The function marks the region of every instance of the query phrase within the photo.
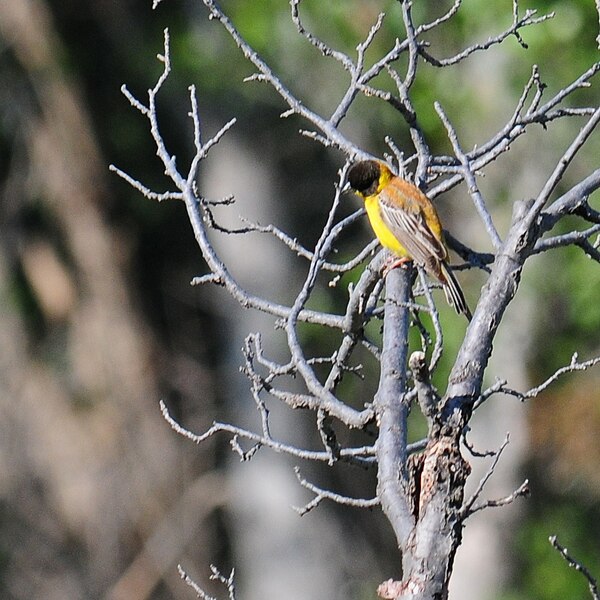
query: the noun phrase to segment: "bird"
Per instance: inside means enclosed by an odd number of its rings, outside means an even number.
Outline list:
[[[364,200],[366,210],[372,229],[382,245],[393,253],[397,259],[391,268],[409,261],[424,269],[433,278],[441,283],[447,302],[470,321],[472,316],[461,288],[448,262],[448,251],[444,241],[442,225],[436,210],[430,199],[413,184],[394,174],[385,162],[377,160],[362,160],[353,164],[349,170],[347,179],[349,187]]]

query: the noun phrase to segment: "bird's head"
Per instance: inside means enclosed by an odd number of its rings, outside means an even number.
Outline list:
[[[373,160],[366,160],[355,163],[350,169],[348,173],[348,186],[363,198],[377,194],[393,175],[385,163]]]

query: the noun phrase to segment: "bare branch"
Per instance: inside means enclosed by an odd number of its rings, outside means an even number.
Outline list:
[[[140,112],[143,116],[149,116],[149,108],[144,105],[138,100],[137,100],[129,90],[126,85],[121,85],[121,91],[125,97],[129,100],[130,104]],[[158,58],[161,59],[161,55],[157,55]]]
[[[337,123],[334,119],[326,120],[305,106],[281,81],[270,68],[244,39],[230,20],[213,0],[201,0],[209,11],[212,18],[220,22],[232,38],[245,57],[257,68],[260,73],[262,81],[268,82],[287,104],[290,110],[306,119],[321,131],[330,144],[344,151],[347,156],[363,156],[339,131],[336,127]]]
[[[589,87],[589,80],[597,74],[600,69],[600,62],[596,62],[587,70],[578,77],[569,85],[561,89],[547,102],[536,110],[527,112],[525,122],[538,122],[545,123],[545,115],[547,114],[571,94],[575,91],[584,88]]]
[[[463,0],[455,0],[453,4],[447,12],[443,15],[437,18],[430,23],[419,26],[416,32],[417,35],[421,35],[423,33],[435,28],[444,23],[450,20],[458,11]]]
[[[467,516],[469,516],[475,513],[488,508],[502,507],[512,503],[519,497],[528,497],[530,494],[529,482],[526,478],[521,485],[513,492],[506,497],[494,500],[488,500],[480,504],[473,506]]]
[[[579,371],[584,371],[600,363],[600,356],[583,362],[578,362],[578,354],[574,353],[569,364],[556,370],[554,373],[541,384],[531,389],[524,393],[517,391],[506,386],[506,380],[499,380],[492,386],[482,393],[475,406],[478,406],[495,393],[502,393],[511,395],[523,401],[536,397],[564,374]]]
[[[531,212],[535,215],[539,214],[546,203],[555,187],[562,178],[566,169],[600,121],[600,108],[598,108],[586,124],[580,131],[561,158],[557,165],[538,196],[535,203],[532,207]]]
[[[490,466],[471,496],[464,504],[460,511],[460,517],[463,521],[475,513],[488,508],[505,506],[513,502],[519,497],[525,497],[530,494],[529,483],[527,479],[513,492],[504,498],[493,500],[489,500],[476,504],[475,503],[480,496],[486,484],[495,471],[501,456],[509,441],[509,434],[507,433],[506,438],[498,450],[493,453],[494,458]]]
[[[321,488],[309,482],[301,475],[298,467],[295,467],[295,473],[301,486],[312,492],[316,496],[308,503],[302,507],[293,507],[298,514],[302,516],[314,509],[324,500],[330,500],[339,504],[361,508],[368,508],[380,505],[379,497],[369,499],[353,498],[335,493]]]
[[[597,13],[598,11],[599,25],[599,29],[600,27],[600,0],[595,0],[596,7]],[[598,44],[598,48],[600,49],[600,34],[599,34],[596,39],[596,40]]]
[[[188,87],[190,94],[190,102],[192,109],[189,115],[192,119],[193,123],[194,137],[194,143],[196,151],[189,168],[187,179],[187,183],[190,187],[196,178],[198,165],[208,154],[211,148],[218,143],[228,130],[237,122],[237,118],[233,118],[228,122],[204,144],[202,143],[200,117],[199,119],[198,108],[195,85],[192,85]]]
[[[415,183],[418,187],[422,187],[425,183],[431,159],[431,152],[423,131],[418,121],[416,111],[410,98],[407,82],[408,76],[403,81],[395,70],[388,66],[386,68],[388,73],[396,85],[399,95],[398,101],[389,94],[387,101],[400,111],[409,126],[411,138],[418,156],[418,164],[415,173]]]
[[[324,387],[328,390],[334,390],[339,382],[344,371],[347,367],[347,362],[351,353],[358,342],[364,342],[363,328],[369,314],[369,298],[380,279],[380,271],[384,261],[385,252],[380,252],[366,267],[356,285],[351,287],[345,316],[344,338],[337,352],[329,374]]]
[[[475,450],[474,445],[470,444],[467,438],[467,434],[471,431],[471,427],[468,424],[464,429],[462,433],[462,441],[465,446],[471,455],[478,458],[484,458],[492,456],[496,456],[498,450],[485,450],[481,451]]]
[[[551,544],[561,555],[570,567],[583,574],[587,581],[593,600],[600,600],[600,593],[597,581],[591,574],[588,569],[570,555],[565,547],[562,546],[558,541],[556,536],[550,536],[549,540]]]
[[[193,178],[197,164],[232,125],[233,120],[222,127],[217,134],[203,145],[196,146],[196,154],[191,164],[188,174],[184,177],[177,170],[175,157],[170,155],[161,136],[156,113],[156,97],[170,72],[169,39],[168,29],[165,29],[164,54],[158,56],[164,67],[163,71],[154,87],[148,91],[149,99],[149,107],[145,107],[138,102],[127,92],[128,99],[149,119],[151,132],[157,149],[157,154],[164,165],[166,174],[180,191],[176,193],[154,194],[133,178],[113,167],[113,171],[117,172],[133,186],[152,199],[176,198],[184,200],[196,240],[208,265],[214,276],[211,280],[225,287],[232,297],[244,307],[249,307],[282,318],[288,318],[291,313],[290,308],[264,299],[248,292],[240,286],[220,259],[208,238],[204,224],[204,219],[209,213],[205,212],[203,217],[200,211],[200,201],[196,193]],[[342,317],[304,309],[295,317],[300,321],[308,321],[318,324],[341,328],[343,324]],[[199,142],[199,123],[192,107],[191,113],[194,119],[196,129],[195,140]],[[195,97],[191,89],[191,96]],[[368,416],[362,415],[367,420]]]
[[[228,600],[236,600],[236,593],[234,579],[235,570],[233,569],[228,577],[223,576],[220,572],[214,565],[210,565],[211,572],[210,579],[219,581],[226,588],[228,595]],[[209,595],[199,587],[199,585],[191,579],[180,564],[177,566],[180,577],[185,581],[185,583],[194,590],[197,595],[197,597],[203,600],[218,600],[214,597]]]
[[[583,362],[578,362],[578,353],[573,353],[570,364],[559,369],[551,376],[538,386],[531,389],[521,396],[523,401],[537,396],[564,374],[579,371],[584,371],[595,365],[600,364],[600,356]]]
[[[203,600],[216,600],[214,597],[209,595],[200,588],[199,585],[194,582],[184,570],[181,565],[178,565],[178,571],[181,577],[185,582],[189,586],[194,590],[197,595],[197,597]],[[156,3],[160,0],[155,0]]]
[[[513,21],[510,27],[498,35],[489,38],[484,42],[472,45],[461,52],[451,57],[444,59],[436,59],[420,46],[419,52],[427,62],[437,67],[445,67],[456,64],[462,61],[473,53],[480,51],[484,51],[495,45],[499,44],[511,36],[515,36],[521,45],[526,48],[527,47],[519,34],[519,30],[527,26],[539,24],[555,16],[554,12],[538,17],[533,16],[538,12],[535,10],[527,10],[524,16],[520,18],[518,16],[518,4],[516,0],[513,3]]]
[[[473,266],[478,268],[490,274],[490,268],[488,265],[492,264],[495,260],[495,255],[491,253],[487,253],[477,252],[465,245],[456,238],[448,231],[444,229],[444,237],[449,247],[457,253],[467,263],[466,268]],[[453,270],[460,270],[464,267],[458,266],[453,266]]]
[[[565,234],[555,236],[538,241],[534,247],[533,252],[535,254],[559,247],[563,247],[569,245],[580,245],[594,235],[600,232],[600,224],[597,224],[583,231],[575,231]],[[598,261],[598,255],[595,253],[590,256]],[[593,252],[593,247],[589,249]]]
[[[600,262],[600,252],[598,248],[600,244],[600,236],[596,238],[596,242],[592,245],[591,243],[586,240],[581,240],[575,244],[582,249],[589,257],[597,262]]]
[[[569,115],[559,113],[551,114],[551,110],[576,90],[589,85],[589,80],[596,75],[600,68],[600,62],[598,62],[574,80],[571,84],[560,90],[545,104],[535,110],[517,118],[513,117],[498,133],[485,143],[480,145],[467,155],[470,161],[473,172],[477,172],[504,152],[508,151],[515,140],[526,132],[527,126],[536,123],[544,126],[553,118],[558,118]],[[463,180],[462,174],[452,176],[428,190],[428,196],[433,199],[438,195],[454,187]],[[452,165],[457,164],[449,157],[440,157],[432,160],[432,165]],[[536,105],[538,97],[537,93],[531,105]],[[543,86],[539,90],[539,94],[543,90]],[[518,106],[522,103],[521,99]]]
[[[406,73],[403,84],[403,88],[406,90],[410,89],[414,83],[417,69],[417,62],[419,51],[419,46],[417,42],[415,29],[412,18],[412,2],[402,2],[401,4],[403,20],[404,22],[407,38],[408,48],[408,64],[406,69]]]
[[[409,361],[409,366],[411,370],[414,382],[418,400],[422,413],[426,417],[429,424],[429,429],[431,430],[434,416],[437,414],[437,407],[440,399],[430,381],[429,372],[424,353],[419,351],[411,353]]]
[[[220,278],[215,273],[210,273],[202,276],[197,276],[192,279],[190,283],[193,286],[202,285],[206,283],[213,283],[218,285],[222,285]]]
[[[497,381],[491,386],[482,392],[479,397],[476,401],[473,406],[473,410],[477,409],[477,408],[493,395],[497,393],[501,393],[514,396],[520,400],[523,398],[523,394],[507,387],[507,381],[503,379],[497,379]]]
[[[164,200],[168,200],[172,199],[179,200],[183,200],[183,194],[180,192],[167,192],[157,193],[152,191],[140,182],[112,164],[109,166],[109,170],[114,172],[128,183],[134,188],[143,194],[146,198],[160,202]]]
[[[542,212],[540,225],[543,231],[547,231],[551,229],[561,217],[567,214],[576,214],[592,223],[596,223],[600,222],[600,212],[592,210],[587,201],[588,197],[596,190],[600,187],[600,169],[597,169],[588,176],[565,193],[551,204],[546,210]]]
[[[371,27],[366,37],[364,42],[360,43],[357,47],[357,52],[359,58],[357,62],[359,66],[362,66],[364,61],[364,55],[366,51],[370,46],[379,30],[381,29],[385,15],[384,13],[379,13],[377,17],[376,21]]]
[[[309,297],[316,283],[323,259],[329,252],[331,244],[336,236],[331,234],[336,212],[339,204],[341,191],[345,180],[347,165],[340,173],[340,179],[329,214],[321,235],[315,247],[314,257],[310,264],[304,284],[298,294],[288,316],[285,327],[287,341],[297,372],[303,379],[308,389],[318,400],[318,406],[333,416],[339,418],[347,425],[351,427],[361,427],[374,417],[371,409],[366,409],[361,413],[351,408],[339,400],[321,384],[313,370],[307,362],[301,345],[298,338],[297,329],[298,317]]]
[[[314,253],[300,244],[296,238],[293,238],[274,225],[270,224],[265,226],[251,222],[241,216],[240,218],[247,227],[234,230],[227,230],[227,233],[244,234],[250,232],[256,232],[270,234],[279,240],[297,255],[310,261],[314,259]],[[379,244],[377,240],[373,240],[351,260],[341,264],[324,261],[321,268],[326,271],[340,273],[344,273],[353,269],[362,263],[374,250]],[[364,215],[364,209],[360,209],[337,224],[334,229],[340,232]]]
[[[375,399],[375,403],[380,429],[376,448],[379,467],[377,492],[384,512],[390,521],[400,545],[406,543],[414,526],[414,519],[407,494],[408,484],[407,457],[407,421],[409,406],[405,400],[408,327],[408,311],[398,304],[409,300],[411,275],[406,269],[394,269],[388,273],[386,280],[386,299],[381,363],[380,384]]]
[[[330,462],[330,453],[323,451],[312,451],[300,449],[293,446],[276,441],[270,438],[227,423],[214,422],[212,426],[202,434],[195,434],[181,426],[170,414],[164,402],[160,400],[160,408],[164,418],[174,431],[198,445],[219,432],[225,432],[237,437],[271,449],[276,452],[290,455],[302,459],[323,462]],[[357,448],[344,448],[339,452],[340,459],[365,466],[374,463],[374,447],[367,447]],[[243,459],[247,458],[247,453],[238,453]],[[419,449],[420,445],[414,447],[413,452]]]
[[[476,489],[468,500],[463,505],[460,512],[461,519],[464,519],[474,512],[473,510],[473,506],[483,491],[486,484],[494,472],[504,450],[509,443],[509,434],[507,433],[504,441],[496,452],[494,452],[494,457],[490,466],[480,481]]]
[[[383,22],[384,14],[380,13],[375,23],[371,28],[364,42],[358,44],[356,64],[350,72],[351,76],[351,80],[349,86],[330,119],[331,123],[337,126],[345,116],[349,108],[356,97],[361,86],[368,81],[367,74],[360,75],[364,69],[365,55],[366,51],[372,43],[375,36],[381,27]]]
[[[456,155],[463,167],[463,175],[468,187],[469,193],[490,237],[494,248],[498,249],[501,245],[502,241],[494,225],[490,214],[476,182],[474,172],[470,161],[466,154],[461,149],[456,132],[440,104],[435,101],[434,106],[439,116],[446,129]]]
[[[297,28],[299,33],[305,37],[311,44],[321,52],[324,57],[332,57],[343,65],[346,70],[351,72],[353,69],[353,64],[350,58],[344,53],[334,50],[326,44],[307,31],[302,22],[299,13],[299,7],[301,0],[290,0],[291,12],[292,19]]]
[[[434,302],[427,280],[425,272],[422,268],[418,268],[419,279],[429,308],[429,313],[431,317],[435,336],[435,340],[431,357],[429,372],[434,372],[443,353],[443,347],[444,339],[439,314]]]

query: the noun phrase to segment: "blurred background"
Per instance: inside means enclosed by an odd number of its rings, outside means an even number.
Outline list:
[[[200,168],[199,187],[210,199],[235,194],[236,204],[218,213],[223,223],[239,224],[238,215],[281,227],[308,246],[315,243],[332,199],[334,180],[344,158],[297,134],[302,121],[278,118],[285,106],[266,84],[241,82],[253,71],[217,23],[209,22],[200,2],[165,0],[152,12],[150,0],[2,0],[0,12],[0,597],[8,599],[159,599],[196,597],[177,575],[178,562],[210,593],[223,592],[207,579],[211,562],[227,574],[235,566],[240,599],[373,599],[378,582],[400,574],[392,533],[379,512],[324,505],[301,518],[291,509],[312,499],[296,480],[293,460],[262,450],[249,463],[239,464],[223,437],[196,446],[176,435],[161,417],[157,401],[162,398],[184,426],[200,433],[216,419],[254,427],[259,423],[247,382],[239,372],[244,336],[261,329],[271,356],[286,357],[282,339],[269,319],[241,310],[220,289],[190,287],[190,279],[207,272],[180,203],[152,203],[107,170],[112,162],[157,192],[169,189],[144,119],[118,91],[123,82],[143,103],[160,72],[164,27],[170,29],[173,71],[158,99],[164,138],[183,169],[192,154],[188,85],[196,84],[206,139],[234,115],[239,121]],[[539,398],[524,405],[509,397],[495,397],[477,414],[469,440],[480,450],[498,448],[509,430],[512,438],[487,496],[504,497],[529,477],[533,497],[510,507],[478,514],[469,521],[457,562],[451,597],[463,600],[589,598],[585,580],[562,561],[546,540],[553,533],[600,578],[600,375],[597,370],[563,378]],[[452,151],[432,105],[439,99],[459,133],[463,149],[484,142],[508,120],[535,63],[551,96],[598,60],[598,18],[593,1],[552,2],[536,0],[520,7],[556,12],[555,19],[521,32],[527,51],[513,38],[450,69],[423,68],[412,93],[433,153]],[[565,249],[528,261],[521,288],[500,329],[488,378],[504,377],[522,391],[544,380],[578,351],[582,360],[600,353],[600,269],[578,250]],[[279,0],[227,0],[222,6],[249,41],[305,104],[327,116],[336,105],[347,82],[345,73],[296,34],[287,3]],[[535,128],[489,168],[480,183],[502,234],[507,228],[513,201],[536,195],[583,121],[576,119]],[[367,57],[374,62],[403,32],[398,4],[389,0],[307,0],[301,5],[307,26],[333,46],[351,53],[383,10],[389,14]],[[257,234],[243,239],[215,235],[214,244],[243,285],[278,302],[290,302],[307,266],[273,241]],[[465,1],[456,18],[429,34],[433,54],[443,58],[510,25],[512,2]],[[343,125],[344,133],[370,153],[384,155],[387,134],[410,156],[406,127],[389,105],[361,98]],[[463,185],[436,201],[447,227],[466,244],[485,252],[490,247]],[[374,474],[339,468],[331,471],[301,464],[302,473],[321,486],[362,498],[374,494]],[[275,409],[276,436],[310,447],[316,443],[312,418]],[[442,308],[447,350],[438,374],[441,390],[465,326],[457,316]],[[600,142],[597,132],[569,170],[559,193],[597,168]],[[371,237],[361,222],[340,243],[340,260],[359,250]],[[328,310],[342,309],[346,286],[324,287],[317,301]],[[462,272],[461,279],[472,307],[485,280],[480,273]],[[568,106],[598,105],[598,83],[571,96]],[[347,392],[369,400],[377,386],[374,365],[369,376]],[[414,6],[416,22],[440,16],[452,3]],[[474,488],[489,461],[472,459]],[[312,332],[307,340],[312,349],[328,342],[322,332]],[[417,416],[412,426],[414,440],[424,431]],[[342,210],[346,215],[358,205],[351,199]]]

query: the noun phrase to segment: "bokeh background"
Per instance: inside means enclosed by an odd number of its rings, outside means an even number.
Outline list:
[[[190,287],[190,279],[206,271],[181,204],[150,202],[107,170],[112,162],[158,192],[168,188],[145,122],[118,90],[124,82],[142,101],[159,74],[164,28],[170,29],[173,72],[160,94],[159,112],[166,142],[184,166],[192,151],[187,87],[196,84],[205,137],[236,115],[238,122],[201,167],[199,188],[212,199],[235,193],[237,203],[218,214],[225,222],[238,223],[238,215],[280,226],[308,246],[316,240],[332,197],[333,181],[344,158],[297,134],[302,121],[279,118],[283,103],[267,85],[241,81],[253,71],[217,23],[209,22],[200,2],[164,0],[154,12],[150,0],[0,0],[0,597],[8,599],[159,599],[196,597],[177,575],[178,562],[210,592],[220,591],[208,579],[210,562],[226,573],[235,565],[240,597],[249,600],[339,598],[372,599],[377,583],[399,574],[392,533],[379,513],[325,505],[301,518],[291,508],[311,500],[293,475],[294,461],[262,450],[249,464],[238,464],[225,439],[215,438],[198,447],[176,435],[161,418],[157,402],[162,398],[185,427],[201,432],[216,418],[256,427],[257,417],[246,381],[239,372],[243,339],[248,332],[262,329],[272,354],[285,356],[281,338],[268,319],[241,310],[218,289]],[[460,600],[589,598],[584,578],[569,569],[546,541],[552,533],[600,577],[600,376],[597,370],[565,378],[526,406],[509,397],[494,398],[476,416],[470,440],[481,450],[498,447],[509,430],[512,440],[487,494],[504,497],[527,476],[533,497],[514,506],[473,516],[458,554],[452,596]],[[513,38],[450,69],[422,68],[412,97],[434,153],[451,151],[432,104],[441,101],[467,149],[482,143],[507,121],[535,63],[552,95],[598,60],[598,16],[593,1],[552,2],[536,0],[520,7],[557,12],[553,20],[522,31],[526,51]],[[528,261],[521,288],[500,330],[490,371],[523,391],[542,381],[578,351],[583,359],[600,353],[600,269],[578,250],[566,249]],[[347,75],[296,34],[287,3],[279,0],[225,0],[223,7],[252,45],[306,104],[326,115],[335,107]],[[487,170],[481,185],[502,233],[507,226],[513,200],[534,196],[583,121],[577,119],[535,128]],[[375,61],[403,32],[398,4],[389,0],[306,0],[302,7],[307,26],[334,46],[351,53],[383,10],[388,16],[367,57]],[[215,237],[215,244],[242,283],[275,300],[289,301],[307,266],[263,235],[240,238]],[[510,24],[512,2],[465,1],[456,18],[430,34],[434,55],[447,56],[471,43],[486,39]],[[405,126],[389,105],[361,98],[343,125],[344,132],[366,150],[382,156],[388,134],[410,155]],[[463,186],[439,199],[438,206],[450,231],[482,252],[490,248]],[[323,486],[358,496],[373,495],[373,474],[301,466],[304,474]],[[276,410],[277,434],[302,444],[315,443],[311,419]],[[597,168],[600,144],[597,133],[568,171],[562,190]],[[437,381],[441,388],[465,324],[443,308],[447,353]],[[342,241],[340,256],[359,250],[370,236],[363,222]],[[342,307],[345,287],[324,288],[318,302],[331,310]],[[437,17],[452,3],[414,3],[415,20]],[[569,105],[598,105],[598,82],[570,98]],[[472,307],[484,278],[468,272],[461,279]],[[375,371],[355,388],[368,399],[377,385]],[[474,459],[473,486],[488,462]],[[307,341],[315,347],[328,342],[316,332]],[[413,435],[417,440],[422,425],[415,419]]]

